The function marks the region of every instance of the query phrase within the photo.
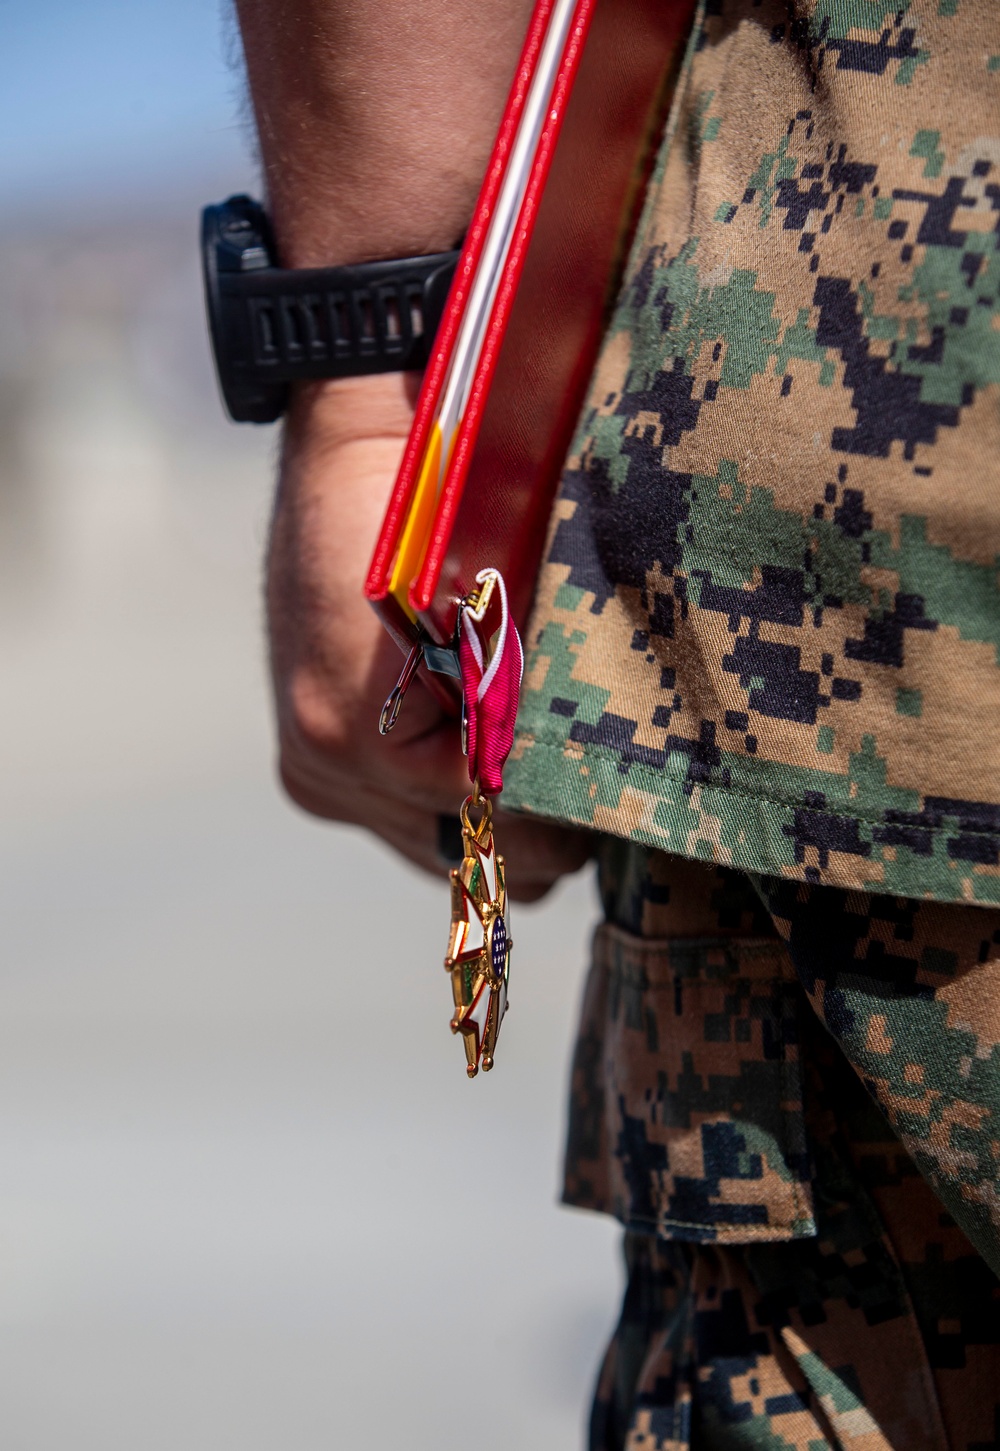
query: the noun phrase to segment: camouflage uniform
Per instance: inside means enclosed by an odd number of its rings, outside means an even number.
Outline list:
[[[992,0],[706,0],[629,267],[564,479],[528,642],[527,685],[508,791],[517,803],[665,849],[758,872],[896,894],[1000,904],[1000,509],[995,464],[1000,448],[1000,7]]]
[[[1000,982],[1000,498],[994,469],[1000,443],[1000,0],[702,0],[629,264],[562,482],[529,632],[525,688],[506,796],[515,806],[599,830],[608,921],[599,931],[576,1062],[565,1197],[624,1220],[631,1288],[603,1373],[591,1432],[594,1451],[740,1446],[979,1447],[1000,1445]]]

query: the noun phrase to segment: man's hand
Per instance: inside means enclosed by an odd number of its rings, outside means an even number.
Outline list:
[[[282,781],[294,800],[313,814],[367,826],[417,865],[439,874],[446,868],[439,847],[439,817],[455,816],[470,787],[457,726],[417,679],[408,692],[396,726],[387,738],[376,731],[380,709],[400,670],[403,658],[362,595],[363,581],[412,418],[416,378],[399,374],[339,381],[307,388],[297,396],[286,430],[282,471],[269,553],[268,601]],[[508,864],[508,888],[513,898],[530,901],[543,896],[561,875],[577,869],[590,854],[588,835],[497,813],[498,838]]]
[[[236,0],[273,221],[283,266],[326,266],[443,251],[456,245],[468,223],[524,35],[531,0]],[[282,778],[290,795],[309,812],[367,826],[417,864],[440,874],[446,867],[439,850],[440,817],[455,816],[470,787],[457,729],[417,679],[409,691],[396,727],[386,739],[377,734],[379,711],[401,668],[402,657],[362,595],[364,577],[412,419],[417,379],[387,374],[296,388],[285,432],[282,466],[269,555],[268,600]],[[498,819],[512,896],[538,898],[564,873],[578,867],[589,853],[588,837],[524,819]]]

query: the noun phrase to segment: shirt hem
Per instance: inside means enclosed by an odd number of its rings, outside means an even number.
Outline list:
[[[969,823],[921,823],[920,834],[930,851],[918,853],[905,846],[857,838],[861,851],[852,852],[824,843],[822,825],[834,822],[867,831],[892,829],[894,823],[839,803],[820,805],[801,798],[785,798],[716,780],[694,781],[632,761],[623,772],[620,754],[599,746],[581,745],[568,755],[565,739],[550,740],[522,728],[518,736],[521,753],[509,762],[504,807],[596,830],[696,860],[713,861],[750,872],[871,893],[984,906],[1000,906],[1000,872],[975,871],[976,862],[950,857],[946,846],[958,836],[992,842],[996,833],[974,829]],[[690,822],[701,815],[712,818],[708,835]],[[542,753],[545,770],[531,770],[532,759]],[[620,801],[631,785],[633,800],[623,806]],[[942,873],[954,874],[953,881],[942,883]],[[583,774],[589,774],[589,785],[579,786]],[[609,793],[619,804],[608,805]]]

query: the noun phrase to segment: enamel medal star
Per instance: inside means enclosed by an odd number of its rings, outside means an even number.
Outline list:
[[[510,615],[505,582],[497,569],[484,568],[475,575],[476,589],[461,599],[453,653],[462,690],[462,743],[473,788],[460,810],[463,851],[461,865],[451,871],[451,927],[445,966],[451,978],[454,1008],[450,1024],[452,1032],[462,1036],[470,1079],[493,1068],[497,1037],[508,1006],[509,959],[512,946],[506,919],[507,901],[504,858],[494,848],[491,798],[503,791],[502,771],[513,745],[519,689],[523,670],[523,652],[517,628]],[[383,706],[378,728],[383,736],[393,728],[404,695],[429,647],[420,638],[409,653],[398,682]],[[450,653],[436,646],[438,657]]]
[[[444,964],[451,976],[455,1011],[450,1025],[453,1032],[462,1034],[469,1078],[492,1068],[497,1037],[507,1006],[510,949],[513,945],[507,930],[504,860],[495,850],[490,802],[476,791],[461,807],[464,854],[461,866],[451,871],[452,917],[448,954]],[[477,807],[483,811],[477,826],[472,825],[469,812]]]

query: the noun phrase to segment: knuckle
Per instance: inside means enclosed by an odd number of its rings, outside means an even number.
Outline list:
[[[332,821],[347,821],[355,819],[329,781],[324,781],[308,763],[283,749],[278,762],[278,776],[284,792],[293,803],[308,814]]]
[[[318,756],[334,760],[344,757],[347,753],[350,739],[339,704],[325,681],[313,669],[298,669],[289,677],[284,694],[284,707],[280,714],[279,726],[283,758],[313,757]]]
[[[549,894],[555,884],[554,880],[543,882],[535,880],[510,882],[508,879],[508,894],[512,900],[522,905],[529,905],[540,901]]]
[[[278,763],[278,774],[281,785],[285,793],[292,802],[306,812],[313,815],[323,815],[327,814],[321,808],[321,802],[312,784],[301,774],[296,761],[283,750]]]

